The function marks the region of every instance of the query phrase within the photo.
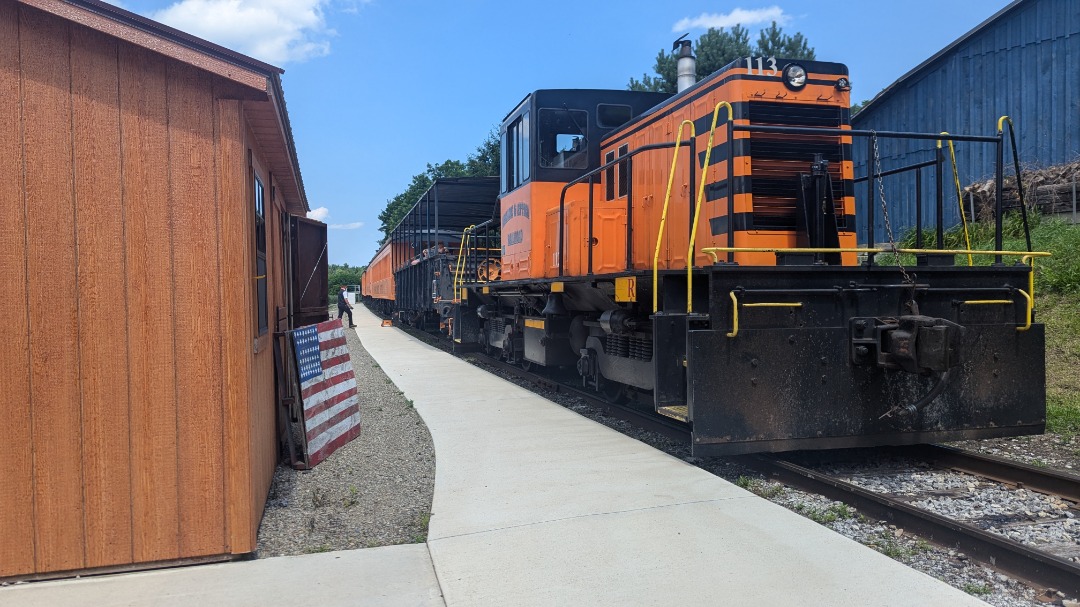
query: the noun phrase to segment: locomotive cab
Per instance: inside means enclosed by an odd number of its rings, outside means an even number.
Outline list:
[[[502,276],[504,280],[535,279],[551,276],[552,257],[556,250],[557,231],[548,234],[547,214],[558,208],[562,187],[599,165],[601,140],[610,132],[668,98],[669,94],[628,91],[577,90],[538,90],[527,96],[504,120],[500,130],[502,165],[499,202],[502,242]]]

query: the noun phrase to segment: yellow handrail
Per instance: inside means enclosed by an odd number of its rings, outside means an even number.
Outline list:
[[[733,330],[725,334],[729,338],[733,338],[737,336],[739,331],[739,318],[738,313],[739,303],[734,291],[728,293],[733,304],[732,315]]]
[[[763,247],[709,247],[701,250],[712,258],[715,264],[718,260],[718,253],[724,252],[805,253],[865,253],[930,254],[1020,256],[1022,263],[1029,266],[1028,290],[1016,289],[1026,300],[1025,325],[1016,328],[1017,331],[1026,331],[1030,329],[1033,320],[1034,298],[1034,258],[1039,257],[1051,257],[1051,252],[959,250],[909,249],[844,248],[785,248]],[[735,337],[738,332],[738,301],[733,291],[729,294],[734,304],[733,318],[734,328],[733,333],[727,333],[727,337]],[[975,300],[963,302],[974,304],[1013,303],[1006,300]],[[756,304],[743,304],[748,307]],[[779,307],[777,306],[759,306],[763,307]]]
[[[470,225],[463,230],[459,249],[458,256],[455,262],[454,289],[455,301],[461,301],[460,286],[463,282],[464,275],[466,267],[466,260],[468,253],[468,248],[472,230],[475,228],[475,225]]]
[[[1025,324],[1021,327],[1017,327],[1016,330],[1022,332],[1030,329],[1032,322],[1032,315],[1034,304],[1032,295],[1021,289],[1017,289],[1017,292],[1021,294],[1025,299],[1027,304],[1026,307]]]
[[[768,308],[800,308],[804,305],[800,302],[773,302],[751,303],[744,303],[740,304],[734,290],[729,292],[729,296],[733,303],[732,316],[732,331],[725,334],[730,338],[738,337],[739,329],[739,307]]]
[[[964,213],[962,191],[958,175],[957,163],[955,153],[954,141],[950,139],[948,142],[950,153],[955,185],[957,190],[959,212],[962,223],[966,246],[969,251],[971,250],[971,244],[967,221]],[[967,255],[969,267],[973,266],[973,259],[970,253]],[[942,140],[937,140],[937,146],[940,150],[942,146]],[[939,134],[945,135],[950,134],[944,131]]]
[[[859,253],[874,254],[891,253],[902,254],[981,255],[1035,257],[1051,257],[1051,252],[1005,251],[914,249],[900,248],[858,248],[854,247],[846,248],[802,248],[770,247],[709,247],[700,250],[711,257],[714,263],[718,262],[718,253],[734,252],[739,253]]]
[[[697,230],[700,217],[700,212],[713,146],[714,135],[720,109],[726,106],[728,113],[728,122],[733,121],[733,108],[727,101],[721,101],[716,104],[713,113],[701,176],[699,188],[695,202],[695,208],[692,216],[694,220],[692,225],[687,255],[687,314],[692,313],[692,273]],[[729,173],[727,177],[730,188],[734,182],[734,167],[729,165],[727,169]],[[735,142],[729,141],[728,145],[733,146]],[[729,216],[728,221],[734,221]]]
[[[689,120],[683,120],[680,124],[677,134],[676,141],[662,212],[653,261],[653,313],[658,312],[658,260],[666,221],[666,217],[670,199],[671,190],[674,178],[674,174],[677,164],[679,148],[681,147],[683,127],[689,125],[692,138],[696,136],[695,128],[693,122]]]

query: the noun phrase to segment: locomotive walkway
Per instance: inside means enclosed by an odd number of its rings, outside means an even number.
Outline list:
[[[755,604],[941,606],[986,605],[979,600],[690,465],[596,423],[393,329],[380,327],[377,317],[357,306],[357,330],[367,350],[416,407],[430,429],[437,457],[433,510],[426,544],[288,557],[76,581],[37,584],[0,595],[24,605],[183,605],[192,604],[265,605],[598,605]]]

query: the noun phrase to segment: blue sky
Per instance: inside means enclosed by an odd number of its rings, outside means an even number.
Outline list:
[[[751,30],[751,41],[770,18],[777,18],[788,33],[803,32],[821,60],[841,62],[849,66],[855,100],[865,100],[1009,3],[1005,0],[808,1],[720,2],[689,0],[600,2],[553,0],[526,3],[490,0],[447,2],[407,0],[120,0],[123,7],[286,69],[283,81],[309,203],[329,226],[329,258],[332,263],[366,264],[374,254],[380,237],[378,213],[426,164],[465,158],[527,93],[540,88],[625,88],[629,79],[650,72],[657,52],[688,31],[695,40],[709,26],[740,22]]]

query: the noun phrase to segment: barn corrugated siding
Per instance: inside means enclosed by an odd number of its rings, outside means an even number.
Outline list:
[[[1075,160],[1080,154],[1080,54],[1080,3],[1073,0],[1020,0],[1007,7],[922,66],[902,78],[852,119],[853,128],[884,131],[948,132],[957,134],[994,135],[999,116],[1010,115],[1016,125],[1021,163],[1026,166],[1047,166]],[[885,179],[886,198],[896,237],[915,224],[915,177],[911,172]],[[961,184],[965,185],[981,178],[993,178],[996,152],[991,144],[959,143],[956,150]],[[933,142],[898,142],[881,139],[879,149],[882,170],[934,159]],[[952,226],[960,221],[951,169],[945,165],[945,226]],[[933,169],[924,172],[923,191],[924,226],[934,223]],[[866,240],[865,185],[856,189],[859,210],[859,241]],[[853,151],[857,176],[866,175],[866,144],[857,141]],[[880,209],[875,220],[876,242],[887,241]],[[1006,176],[1011,174],[1011,157],[1007,148]]]

